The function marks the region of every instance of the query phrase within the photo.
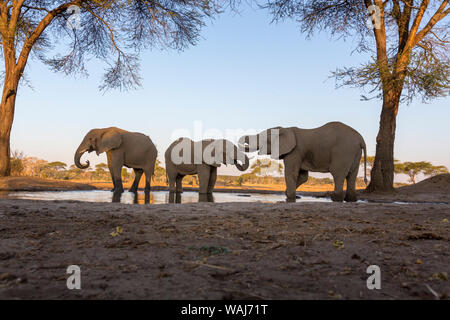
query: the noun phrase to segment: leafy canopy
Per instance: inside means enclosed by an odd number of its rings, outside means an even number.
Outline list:
[[[363,65],[340,68],[331,74],[337,81],[337,86],[350,86],[360,88],[367,88],[371,97],[362,96],[363,100],[375,98],[383,98],[383,92],[403,87],[401,101],[411,102],[415,97],[421,97],[425,102],[433,98],[447,96],[450,88],[449,25],[449,20],[447,16],[450,12],[448,1],[408,0],[294,0],[268,0],[264,6],[272,13],[274,21],[293,19],[300,23],[301,31],[310,37],[316,32],[327,31],[332,37],[343,38],[351,38],[356,45],[355,51],[367,53],[370,57],[369,61]],[[375,4],[380,10],[380,19],[381,25],[379,29],[368,28],[368,8]]]
[[[188,46],[196,44],[205,21],[221,11],[225,1],[197,0],[0,0],[0,27],[2,54],[4,54],[3,46],[15,51],[18,65],[23,70],[29,55],[47,64],[55,71],[71,74],[80,73],[87,74],[85,62],[93,58],[100,59],[108,64],[100,88],[105,89],[111,88],[126,89],[140,85],[138,54],[142,49],[155,47],[182,50]],[[69,48],[65,53],[60,53],[62,46]]]

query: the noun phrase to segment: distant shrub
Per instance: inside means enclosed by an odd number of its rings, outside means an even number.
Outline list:
[[[26,157],[22,151],[18,151],[16,150],[11,153],[10,163],[11,173],[12,176],[20,176],[24,174],[25,166],[25,162],[24,160]]]

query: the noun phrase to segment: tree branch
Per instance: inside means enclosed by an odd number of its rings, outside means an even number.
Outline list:
[[[421,31],[417,33],[417,36],[414,42],[414,45],[421,41],[431,30],[434,26],[435,24],[441,20],[450,13],[450,9],[449,7],[446,11],[445,8],[450,0],[444,0],[438,9],[426,25]]]
[[[22,6],[25,0],[13,0],[13,8],[9,24],[9,31],[11,32],[15,32],[17,26],[18,18],[19,18]]]
[[[383,86],[383,90],[387,88],[387,84],[390,76],[386,46],[386,42],[385,19],[385,13],[383,4],[381,0],[374,0],[374,4],[379,7],[380,13],[380,29],[373,28],[374,35],[375,35],[377,56],[378,66],[380,74],[381,81]]]
[[[16,70],[20,75],[24,69],[29,55],[32,48],[34,44],[41,35],[46,28],[53,20],[56,16],[62,13],[68,9],[72,5],[80,5],[83,0],[76,0],[71,2],[65,3],[50,11],[47,14],[39,23],[36,27],[31,34],[29,38],[26,39],[23,46],[18,60],[16,66]]]
[[[415,18],[412,26],[407,40],[403,51],[401,54],[403,57],[405,54],[409,55],[409,53],[412,48],[415,41],[416,35],[422,19],[428,6],[429,2],[429,0],[422,0],[419,10]]]
[[[118,47],[115,41],[114,34],[111,28],[107,22],[99,16],[93,12],[90,8],[86,7],[84,8],[90,12],[88,13],[90,13],[103,24],[104,24],[109,31],[110,35],[111,41],[113,45],[118,52],[119,56],[120,56],[122,52]]]
[[[420,10],[420,8],[412,5],[406,1],[404,0],[399,0],[401,1],[405,4],[404,5],[412,9]]]
[[[432,31],[430,31],[431,34],[435,36],[436,39],[443,43],[450,43],[450,41],[447,41],[439,38],[437,34],[436,36],[436,33]]]

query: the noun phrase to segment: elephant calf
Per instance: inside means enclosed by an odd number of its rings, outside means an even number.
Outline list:
[[[169,191],[178,193],[182,192],[182,180],[184,176],[189,175],[198,174],[199,182],[199,193],[202,194],[212,193],[216,181],[217,173],[217,168],[222,164],[233,164],[241,171],[247,170],[249,166],[249,159],[243,152],[239,151],[236,145],[229,141],[222,139],[216,140],[212,139],[208,139],[195,142],[188,138],[179,138],[170,145],[165,153],[165,160],[167,177],[169,182]]]
[[[113,191],[117,194],[123,193],[123,189],[121,175],[122,167],[125,166],[129,168],[133,168],[135,175],[135,179],[129,192],[136,192],[141,177],[144,172],[146,180],[145,189],[147,194],[150,190],[150,185],[151,177],[154,173],[154,168],[157,156],[157,149],[149,137],[143,134],[135,132],[130,132],[114,127],[109,128],[93,129],[88,132],[79,146],[75,153],[74,160],[75,165],[81,169],[85,169],[89,167],[89,160],[84,165],[80,163],[81,156],[86,152],[96,151],[97,155],[106,152],[108,165],[114,186]]]
[[[256,135],[249,135],[239,138],[239,147],[248,152],[253,152],[259,150],[259,154],[268,154],[277,159],[283,159],[285,170],[286,193],[288,201],[295,201],[297,188],[303,183],[307,181],[309,171],[316,172],[331,173],[334,179],[335,188],[332,197],[332,201],[356,201],[355,185],[363,149],[364,151],[364,179],[366,183],[366,146],[363,138],[356,130],[340,122],[330,122],[318,128],[312,129],[303,129],[295,127],[284,128],[278,127],[266,130]],[[347,183],[347,191],[344,198],[343,186],[346,179]]]

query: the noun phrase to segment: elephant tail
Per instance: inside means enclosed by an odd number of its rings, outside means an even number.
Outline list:
[[[363,149],[364,155],[364,181],[367,187],[368,180],[367,179],[367,172],[366,168],[367,156],[366,145],[364,141],[365,140],[362,140],[361,147]]]

